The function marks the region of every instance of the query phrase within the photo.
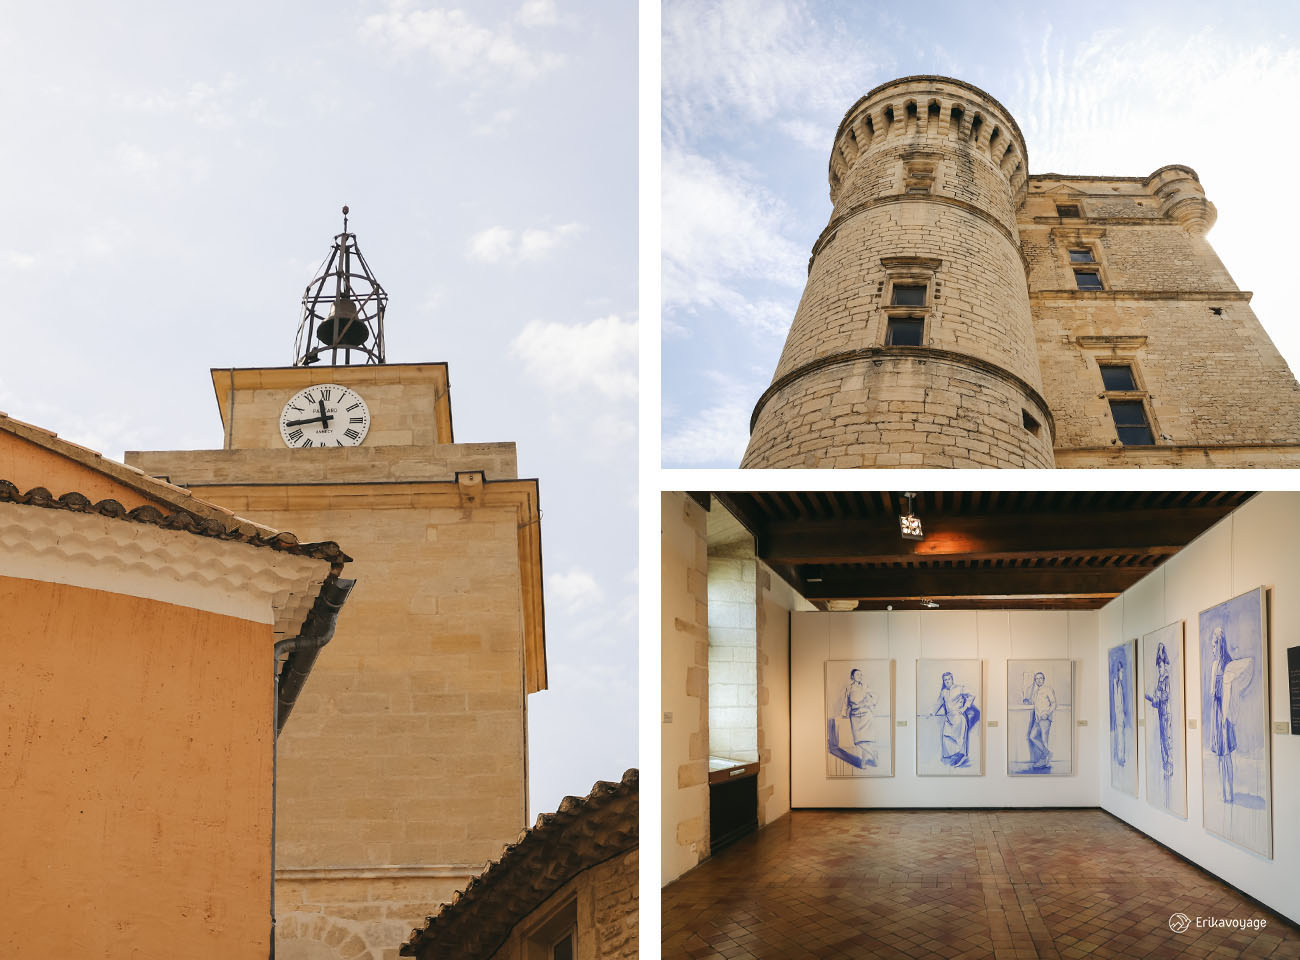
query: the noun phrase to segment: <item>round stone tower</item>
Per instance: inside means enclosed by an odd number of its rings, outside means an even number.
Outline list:
[[[1053,467],[1053,421],[1041,391],[1041,378],[1015,210],[1027,191],[1027,154],[1021,131],[1004,107],[984,91],[955,79],[916,75],[874,88],[850,109],[838,128],[830,161],[831,220],[813,247],[807,284],[772,383],[755,405],[743,467]]]

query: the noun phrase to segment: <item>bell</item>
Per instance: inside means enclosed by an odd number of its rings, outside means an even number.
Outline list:
[[[348,296],[341,294],[334,300],[329,316],[317,327],[316,336],[321,342],[332,347],[358,347],[365,343],[369,336],[369,331],[364,323],[359,320],[357,306]]]

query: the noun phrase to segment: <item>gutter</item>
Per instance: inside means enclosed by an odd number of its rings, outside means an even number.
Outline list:
[[[278,738],[321,650],[332,638],[336,629],[337,617],[356,583],[355,579],[338,578],[339,563],[324,583],[297,636],[279,641],[274,645],[273,663],[279,664],[280,655],[288,653],[283,667],[274,678],[275,692],[275,737],[273,742],[272,815],[271,830],[270,897],[271,933],[269,943],[269,960],[275,960],[275,869]]]

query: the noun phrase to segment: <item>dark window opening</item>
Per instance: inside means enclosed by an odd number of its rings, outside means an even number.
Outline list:
[[[1028,411],[1022,409],[1022,423],[1025,429],[1033,436],[1039,436],[1040,424]]]
[[[1075,271],[1077,288],[1080,290],[1102,290],[1103,286],[1099,274],[1094,271]]]
[[[1057,204],[1056,207],[1058,217],[1067,218],[1076,218],[1080,217],[1080,207],[1076,204]]]
[[[1211,307],[1210,310],[1211,313],[1216,316],[1222,316],[1223,312],[1223,308],[1219,307]]]
[[[1125,445],[1154,445],[1153,435],[1148,422],[1144,405],[1141,401],[1131,400],[1111,400],[1110,405],[1120,442]]]
[[[1105,390],[1130,391],[1138,389],[1132,367],[1126,364],[1121,365],[1102,364],[1100,368]]]
[[[1096,262],[1091,249],[1069,249],[1069,258],[1071,262],[1086,263]]]
[[[573,933],[568,933],[559,941],[554,946],[552,950],[552,960],[573,960],[574,956],[573,943]]]
[[[892,290],[891,305],[916,306],[921,306],[925,305],[926,285],[895,285]]]
[[[920,318],[890,318],[888,322],[885,342],[887,346],[901,345],[918,346],[922,345],[923,339],[924,320]]]

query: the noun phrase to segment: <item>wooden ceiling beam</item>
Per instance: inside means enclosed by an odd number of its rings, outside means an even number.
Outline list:
[[[921,515],[926,538],[916,542],[900,538],[897,518],[889,515],[851,520],[758,522],[758,553],[770,563],[805,564],[887,563],[947,559],[1025,559],[1128,555],[1167,556],[1175,553],[1232,509],[1227,506],[1063,514],[1039,513],[972,516]]]
[[[1010,597],[1028,595],[1043,597],[1115,597],[1151,570],[1144,567],[1075,568],[919,568],[904,569],[867,568],[851,572],[837,572],[818,581],[804,581],[802,593],[809,599],[926,598],[941,600],[945,597]]]

